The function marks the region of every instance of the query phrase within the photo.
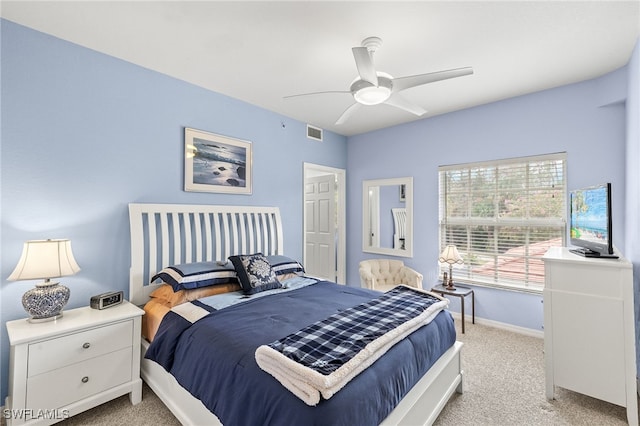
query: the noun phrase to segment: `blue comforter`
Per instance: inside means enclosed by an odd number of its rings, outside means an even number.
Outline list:
[[[291,291],[258,298],[215,311],[193,324],[170,312],[163,320],[154,340],[147,352],[146,357],[160,363],[192,394],[199,399],[226,425],[346,425],[377,425],[388,415],[402,398],[431,366],[455,342],[455,330],[450,313],[444,310],[429,324],[421,328],[393,347],[370,367],[353,379],[337,394],[313,407],[307,405],[287,390],[275,379],[257,366],[254,353],[257,347],[291,334],[340,310],[354,306],[377,297],[379,293],[369,290],[343,286],[328,282],[322,282]]]

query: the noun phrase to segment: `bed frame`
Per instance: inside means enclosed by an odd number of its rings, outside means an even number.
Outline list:
[[[148,301],[149,293],[161,284],[149,284],[150,277],[164,267],[175,264],[203,261],[225,260],[229,256],[237,254],[261,252],[267,255],[284,254],[281,216],[278,207],[158,204],[135,204],[129,204],[131,240],[130,299],[135,305],[142,305]],[[462,393],[463,377],[460,354],[462,343],[457,341],[432,367],[410,391],[384,421],[381,425],[429,425],[433,423],[446,403],[454,392]],[[179,385],[175,378],[156,363],[143,357],[149,344],[142,338],[141,374],[142,378],[182,424],[198,424],[221,425],[221,421],[200,402]]]

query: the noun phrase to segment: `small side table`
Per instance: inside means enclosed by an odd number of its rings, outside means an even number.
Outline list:
[[[6,423],[10,426],[29,424],[48,425],[96,406],[127,393],[133,405],[140,403],[142,398],[142,381],[140,377],[140,354],[141,318],[145,311],[126,301],[121,304],[102,310],[93,309],[88,306],[64,311],[63,317],[54,321],[34,324],[22,319],[5,322],[10,344],[9,394],[5,401],[5,415],[9,415]]]
[[[431,291],[438,293],[442,295],[446,295],[459,297],[461,301],[461,315],[462,319],[461,326],[463,335],[465,332],[465,304],[464,299],[467,295],[471,295],[472,307],[472,323],[475,324],[475,298],[473,289],[466,287],[455,285],[455,288],[452,290],[447,289],[443,284],[439,284],[432,288]]]

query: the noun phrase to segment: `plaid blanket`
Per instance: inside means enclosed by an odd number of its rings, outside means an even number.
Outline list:
[[[398,286],[373,300],[342,311],[267,345],[260,346],[256,351],[256,360],[259,366],[278,380],[287,388],[309,405],[316,405],[320,400],[320,396],[328,399],[344,386],[350,380],[374,362],[396,343],[420,327],[428,323],[442,310],[448,305],[448,300],[434,294],[406,286]]]

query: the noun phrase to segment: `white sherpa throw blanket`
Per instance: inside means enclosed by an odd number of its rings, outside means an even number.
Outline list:
[[[307,404],[313,406],[319,403],[321,398],[328,399],[341,389],[353,378],[376,361],[394,345],[419,328],[427,324],[442,310],[448,306],[448,300],[429,292],[401,285],[370,301],[342,311],[275,342],[256,348],[255,357],[259,367],[274,377],[284,386]]]

